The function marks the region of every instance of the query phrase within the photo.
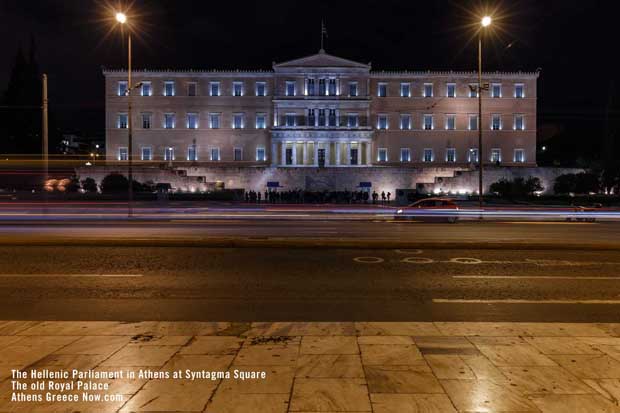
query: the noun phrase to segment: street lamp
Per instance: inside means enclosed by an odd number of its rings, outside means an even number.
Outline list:
[[[490,16],[484,16],[481,20],[481,27],[478,32],[478,110],[478,152],[479,174],[479,207],[482,208],[483,204],[483,162],[484,156],[483,156],[482,133],[482,90],[487,89],[482,86],[482,38],[483,30],[491,24],[492,20]]]
[[[132,133],[132,117],[131,102],[132,80],[131,76],[132,74],[132,69],[131,34],[128,29],[128,78],[126,95],[128,100],[128,118],[127,122],[128,132],[128,217],[131,218],[132,214],[133,188],[132,154],[133,150]],[[121,12],[117,12],[115,16],[117,22],[124,25],[127,21],[127,16]]]

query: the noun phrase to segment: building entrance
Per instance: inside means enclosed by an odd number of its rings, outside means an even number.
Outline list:
[[[318,166],[322,168],[323,167],[325,167],[325,149],[319,149],[317,150],[318,156]]]

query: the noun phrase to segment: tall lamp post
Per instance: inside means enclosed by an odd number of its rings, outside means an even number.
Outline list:
[[[482,90],[487,89],[482,86],[482,40],[483,30],[491,24],[492,20],[490,16],[484,16],[481,20],[481,27],[478,33],[478,153],[479,175],[479,207],[482,208],[483,204],[483,161],[482,128]]]
[[[128,164],[128,217],[132,218],[133,187],[132,155],[133,151],[132,132],[132,117],[131,94],[133,88],[132,85],[132,60],[131,37],[130,31],[128,31],[128,74],[127,89],[126,93],[128,101],[128,114],[127,118],[128,138],[128,152],[127,156]],[[118,12],[115,16],[118,23],[123,24],[127,23],[127,17],[123,12]]]

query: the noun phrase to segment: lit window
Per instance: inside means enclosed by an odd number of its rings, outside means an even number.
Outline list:
[[[501,84],[495,83],[491,85],[491,97],[494,98],[500,98],[501,96]]]
[[[211,161],[219,161],[220,159],[220,149],[217,147],[213,148],[212,147],[210,153],[211,157]]]
[[[378,162],[386,162],[388,161],[388,157],[387,148],[379,148],[378,151]]]
[[[237,113],[233,114],[233,128],[236,129],[240,129],[244,128],[244,114],[242,113]]]
[[[117,124],[117,128],[124,129],[126,129],[128,126],[128,115],[125,113],[120,113],[119,115],[118,113]]]
[[[142,147],[141,150],[141,160],[145,161],[149,161],[152,160],[152,156],[151,147]]]
[[[423,151],[423,162],[433,162],[434,160],[434,158],[433,149],[427,148],[426,147]]]
[[[448,83],[447,86],[447,91],[446,96],[450,98],[452,98],[456,97],[456,84],[454,83]]]
[[[322,96],[327,94],[326,84],[325,79],[319,79],[319,95],[321,95]]]
[[[519,163],[524,163],[525,159],[524,158],[524,150],[522,149],[515,149],[514,152],[514,162]]]
[[[478,88],[479,88],[477,83],[475,83],[469,85],[469,97],[472,98],[477,98],[478,96]]]
[[[266,127],[266,115],[263,113],[257,113],[256,116],[256,129],[265,129]]]
[[[446,162],[452,163],[456,162],[456,149],[454,148],[447,148],[446,151]]]
[[[499,114],[492,114],[491,129],[494,130],[501,130],[501,115]]]
[[[335,96],[336,94],[336,79],[329,79],[328,86],[328,91],[330,96]]]
[[[126,96],[127,92],[127,81],[118,81],[117,95],[120,96]]]
[[[187,85],[187,92],[188,96],[197,96],[197,83],[195,82],[189,82]]]
[[[287,113],[285,116],[285,123],[286,127],[294,127],[296,124],[296,115],[293,113]]]
[[[514,129],[519,131],[523,131],[525,129],[524,126],[524,116],[521,114],[515,114],[514,117]]]
[[[316,95],[315,94],[315,80],[313,79],[307,79],[307,84],[306,82],[307,88],[307,95],[312,96]]]
[[[220,114],[218,113],[211,113],[209,116],[209,125],[211,129],[219,129],[220,127]]]
[[[347,115],[348,128],[354,128],[358,127],[359,118],[358,114],[354,113],[351,113]]]
[[[514,94],[515,98],[524,98],[524,84],[515,84],[515,92]]]
[[[468,162],[473,163],[477,163],[478,161],[478,149],[476,148],[470,148],[468,152]]]
[[[446,130],[455,130],[456,128],[456,115],[452,114],[447,114],[446,117],[446,124],[445,126]]]
[[[243,83],[238,81],[234,81],[236,82],[233,82],[233,96],[242,96],[243,94]]]
[[[164,160],[168,161],[172,161],[175,159],[174,154],[174,148],[170,147],[166,147],[164,151]]]
[[[400,129],[405,130],[410,130],[411,128],[411,115],[407,114],[401,114],[400,117]]]
[[[174,96],[175,92],[174,87],[174,81],[164,81],[164,96]]]
[[[410,83],[401,83],[400,88],[400,96],[403,97],[409,97],[411,96],[410,91]]]
[[[384,130],[388,129],[388,120],[387,115],[378,115],[378,119],[377,126],[378,129]]]
[[[425,114],[423,117],[423,120],[424,130],[431,130],[434,128],[433,119],[433,115],[429,114]]]
[[[349,95],[350,97],[354,97],[358,96],[358,83],[356,82],[349,82]]]
[[[127,147],[119,147],[118,154],[118,159],[122,161],[124,161],[128,160],[128,151]]]
[[[220,96],[220,82],[210,82],[210,96]]]
[[[144,81],[142,82],[141,91],[141,96],[151,96],[151,82],[149,81]]]
[[[379,97],[386,97],[387,95],[387,84],[385,83],[380,83],[378,84],[377,95]]]
[[[151,127],[152,114],[150,113],[143,113],[142,115],[141,113],[142,123],[142,128],[145,129],[150,129]]]
[[[264,147],[257,147],[256,150],[256,161],[260,161],[262,162],[266,161],[266,152]]]
[[[295,86],[295,81],[286,81],[286,96],[295,96],[295,91],[296,93]]]
[[[491,159],[490,157],[491,162],[496,162],[494,163],[501,162],[501,149],[495,148],[491,150]]]
[[[238,147],[235,147],[233,150],[233,157],[234,161],[242,161],[243,159],[243,153],[242,148]]]
[[[469,115],[469,120],[468,129],[471,130],[477,130],[478,128],[478,115]]]
[[[196,113],[188,113],[187,116],[187,128],[190,129],[197,129],[198,127],[198,114]]]
[[[171,129],[175,127],[175,115],[172,113],[165,113],[164,116],[164,128],[167,129]]]
[[[193,144],[188,146],[187,159],[189,161],[197,161],[197,148],[195,144]]]
[[[266,96],[266,83],[264,82],[256,82],[256,96]]]
[[[401,148],[400,151],[400,162],[410,162],[411,159],[410,154],[410,149],[408,148]]]
[[[433,97],[433,84],[431,83],[425,83],[423,89],[423,96],[428,98],[429,97]]]

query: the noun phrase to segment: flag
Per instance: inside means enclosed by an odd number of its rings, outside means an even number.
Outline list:
[[[326,37],[328,37],[327,32],[327,31],[324,21],[322,21],[322,23],[321,34]]]

